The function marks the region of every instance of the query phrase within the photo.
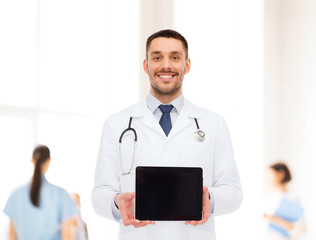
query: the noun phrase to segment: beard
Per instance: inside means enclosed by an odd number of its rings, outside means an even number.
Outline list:
[[[169,71],[161,71],[154,73],[150,78],[151,87],[155,94],[162,96],[172,96],[178,94],[182,89],[183,76],[179,76],[181,75],[177,72]],[[176,79],[172,80],[174,81],[169,83],[170,84],[165,84],[161,82],[160,81],[158,75],[161,74],[172,74]]]
[[[159,86],[155,84],[151,84],[151,87],[154,92],[158,95],[163,96],[170,96],[175,95],[179,92],[181,91],[182,84],[177,84],[179,85],[174,86],[171,88],[164,88]]]

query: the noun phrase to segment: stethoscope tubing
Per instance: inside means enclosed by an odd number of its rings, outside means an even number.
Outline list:
[[[131,127],[132,119],[134,117],[130,117],[128,128],[123,131],[119,139],[119,143],[122,143],[122,138],[123,140],[124,134],[128,131],[132,131],[134,134],[134,141],[138,142],[137,141],[137,133],[135,129]]]
[[[119,139],[119,157],[121,170],[121,174],[123,175],[127,175],[131,173],[134,163],[135,157],[135,153],[137,142],[137,133],[135,129],[131,127],[132,119],[132,117],[130,117],[128,128],[123,131]],[[124,172],[123,167],[121,152],[121,148],[122,140],[124,136],[125,133],[129,131],[132,131],[134,134],[134,147],[133,151],[132,162],[130,168],[127,172]]]

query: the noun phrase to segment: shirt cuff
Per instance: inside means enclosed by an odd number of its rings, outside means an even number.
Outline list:
[[[120,211],[116,206],[114,200],[115,194],[112,199],[112,205],[111,203],[112,207],[111,205],[112,209],[112,212],[113,216],[116,221],[121,222],[122,220],[121,216]]]

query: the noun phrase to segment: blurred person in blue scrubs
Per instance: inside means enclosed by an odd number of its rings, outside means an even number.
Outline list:
[[[295,240],[300,239],[306,233],[306,225],[304,219],[304,210],[297,196],[290,190],[289,186],[292,176],[290,169],[284,162],[276,162],[268,167],[266,176],[268,181],[269,193],[265,200],[266,208],[263,217],[267,220],[268,225],[265,237],[265,240]]]
[[[70,229],[70,225],[72,220],[78,213],[75,203],[72,200],[66,190],[60,187],[53,185],[46,180],[45,176],[50,164],[50,151],[48,147],[43,145],[40,145],[35,148],[33,152],[32,162],[34,165],[34,172],[31,182],[21,186],[14,191],[10,196],[3,211],[10,219],[10,240],[61,240],[72,240]]]

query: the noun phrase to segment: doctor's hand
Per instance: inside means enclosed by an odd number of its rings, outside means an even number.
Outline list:
[[[208,188],[209,187],[205,186],[203,188],[203,204],[202,219],[199,221],[189,221],[185,222],[186,225],[190,224],[195,226],[204,224],[204,223],[208,221],[211,209],[210,194],[209,196]]]
[[[145,221],[140,221],[134,218],[134,203],[135,193],[127,193],[129,192],[125,193],[117,194],[114,199],[115,203],[119,209],[122,217],[123,223],[126,226],[132,225],[135,227],[141,227],[145,226],[149,224],[155,224],[155,222],[147,220]]]

